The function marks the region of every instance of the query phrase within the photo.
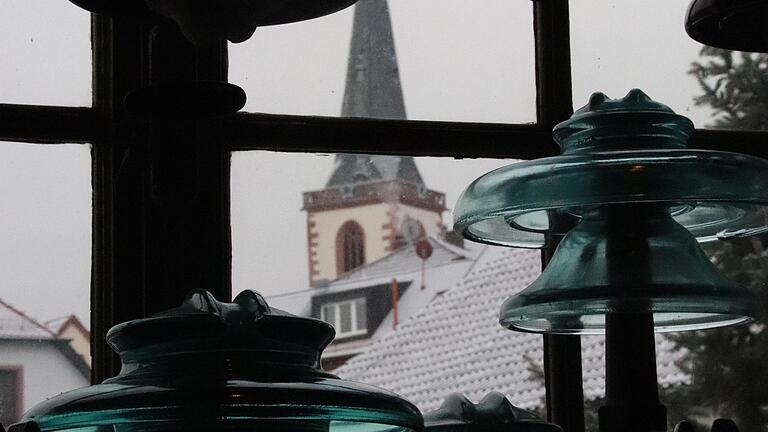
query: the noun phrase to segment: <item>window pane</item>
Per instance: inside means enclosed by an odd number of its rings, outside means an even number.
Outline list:
[[[321,316],[323,320],[330,324],[335,326],[336,324],[335,309],[335,305],[333,305],[323,306]]]
[[[613,98],[623,97],[632,88],[641,88],[652,98],[668,105],[678,113],[689,117],[697,127],[768,128],[766,121],[768,85],[763,72],[768,65],[767,55],[751,56],[760,60],[741,66],[740,54],[735,55],[733,68],[725,68],[725,74],[739,72],[742,77],[732,81],[740,91],[726,106],[734,107],[737,99],[754,92],[757,94],[746,101],[747,109],[736,116],[752,116],[744,121],[729,121],[726,114],[713,108],[713,98],[708,98],[697,105],[694,99],[705,94],[705,89],[691,72],[695,62],[706,65],[711,62],[722,63],[721,55],[701,56],[702,45],[688,37],[683,28],[688,1],[651,0],[639,2],[592,0],[580,0],[570,4],[572,39],[571,47],[574,91],[574,106],[578,108],[586,104],[591,93],[601,91]],[[717,78],[722,78],[724,74],[715,74],[705,80],[708,85],[713,85]],[[627,23],[643,23],[639,28],[628,27]],[[715,72],[715,68],[706,67],[704,71]]]
[[[365,50],[357,50],[350,63],[354,7],[322,18],[289,25],[261,28],[245,43],[230,46],[230,81],[243,87],[248,95],[247,111],[308,115],[340,116],[345,95],[345,83],[348,79],[358,84],[358,93],[371,91],[381,100],[368,110],[358,107],[345,110],[344,115],[400,119],[404,100],[405,115],[408,119],[524,123],[535,122],[535,91],[534,52],[530,2],[511,2],[503,0],[485,0],[479,3],[460,0],[388,0],[393,40],[385,36],[389,25],[380,9],[383,0],[365,0],[357,4],[370,9],[371,13],[358,19],[371,30],[372,39],[364,42]]]
[[[3,204],[0,213],[0,336],[0,371],[16,370],[23,386],[17,393],[20,413],[52,396],[90,383],[90,350],[89,319],[91,239],[91,183],[90,148],[86,145],[40,145],[0,142],[0,200]],[[2,387],[3,403],[10,401],[11,393]]]
[[[366,325],[367,320],[366,317],[366,304],[365,299],[355,301],[356,313],[356,330],[363,330],[367,328]]]
[[[357,337],[338,337],[325,352],[323,363],[329,370],[344,364],[416,317],[434,300],[453,289],[477,263],[483,247],[460,239],[451,230],[453,209],[460,194],[471,181],[491,170],[514,162],[509,160],[392,157],[309,154],[245,151],[232,153],[231,172],[233,295],[244,289],[259,289],[272,307],[305,316],[316,313],[335,326],[338,335],[353,334]],[[337,259],[344,258],[344,245],[337,234],[351,221],[365,234],[363,265],[347,271],[337,269]],[[492,330],[498,327],[498,306],[505,298],[504,292],[492,290],[479,297],[479,306],[488,309],[480,313],[473,307],[466,316],[482,315]],[[425,262],[416,255],[411,240],[420,238],[423,231],[434,250]],[[455,329],[445,328],[421,332],[444,342]],[[474,364],[474,360],[460,357],[468,352],[462,349],[443,357],[455,359],[457,364]],[[535,257],[525,269],[537,272],[540,259],[535,251]],[[329,304],[340,305],[334,320],[329,318]],[[392,302],[393,284],[401,294],[399,303]]]
[[[351,207],[352,214],[343,209],[335,210],[329,208],[327,220],[308,220],[303,193],[324,190],[337,166],[336,155],[284,153],[260,151],[244,151],[232,153],[231,185],[233,268],[233,295],[245,289],[256,289],[262,292],[275,307],[299,314],[307,314],[309,310],[306,300],[327,282],[336,279],[336,235],[343,224],[356,218],[355,208],[372,215],[359,220],[370,241],[366,243],[366,264],[359,268],[364,272],[369,264],[382,258],[391,244],[404,241],[402,237],[390,239],[382,226],[389,223],[389,207],[384,205]],[[443,204],[448,210],[440,212],[411,210],[405,206],[401,207],[396,229],[410,215],[424,226],[428,235],[440,236],[444,227],[449,232],[452,224],[451,213],[459,196],[470,182],[489,171],[512,162],[507,160],[432,158],[415,158],[415,166],[427,189],[422,199],[439,204],[440,195],[445,194]],[[321,252],[327,260],[314,270],[319,272],[311,283],[309,248],[314,245],[325,249]],[[357,185],[358,193],[367,193],[366,185]],[[318,232],[308,232],[313,223]],[[420,276],[420,260],[415,270]],[[265,184],[273,185],[268,188],[255,186]],[[370,189],[370,193],[378,193],[382,190]],[[391,277],[384,282],[391,283]]]
[[[53,0],[9,0],[3,2],[0,18],[0,63],[0,103],[78,106],[91,106],[91,63],[90,14],[67,1]]]
[[[352,303],[346,302],[339,305],[340,321],[340,328],[338,329],[339,333],[346,333],[351,332],[352,328],[352,315],[351,317],[352,309]]]

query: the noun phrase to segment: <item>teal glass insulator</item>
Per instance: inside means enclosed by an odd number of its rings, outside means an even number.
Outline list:
[[[231,304],[218,302],[207,291],[194,291],[181,306],[149,318],[123,323],[111,329],[107,337],[109,343],[122,359],[121,374],[100,384],[64,393],[34,407],[24,415],[22,422],[35,422],[41,431],[129,431],[174,431],[187,430],[214,431],[357,432],[411,431],[423,428],[421,413],[409,402],[389,392],[367,385],[342,380],[320,369],[320,353],[334,337],[334,329],[323,321],[295,316],[269,307],[262,296],[250,291],[242,292]]]
[[[607,205],[585,213],[581,221],[563,239],[545,270],[529,287],[504,302],[499,322],[506,327],[528,332],[568,334],[602,334],[605,329],[607,315],[613,313],[652,313],[655,331],[659,332],[701,329],[749,322],[759,314],[759,301],[752,293],[724,277],[708,259],[690,232],[672,218],[668,206]]]
[[[565,235],[546,269],[532,285],[503,304],[500,320],[502,325],[519,331],[570,334],[593,334],[605,332],[606,314],[651,314],[656,331],[675,331],[707,328],[753,321],[760,315],[756,295],[722,277],[700,249],[698,242],[743,237],[768,232],[768,161],[735,153],[687,149],[687,142],[694,124],[635,88],[624,99],[612,100],[600,93],[594,94],[587,105],[554,129],[554,137],[562,149],[563,155],[515,164],[484,175],[470,185],[457,203],[454,228],[469,239],[490,244],[518,247],[544,247],[552,236]]]
[[[502,246],[537,248],[546,246],[546,233],[563,234],[578,221],[586,210],[600,205],[630,203],[668,203],[674,218],[685,227],[700,241],[742,237],[768,232],[768,162],[762,159],[735,153],[687,149],[687,141],[693,130],[693,124],[667,107],[651,100],[641,90],[633,90],[624,99],[612,100],[599,92],[592,96],[588,105],[577,111],[571,119],[555,126],[554,135],[563,155],[518,163],[495,170],[475,180],[460,197],[454,213],[454,228],[470,240]]]
[[[532,412],[516,407],[502,394],[498,392],[490,392],[479,402],[475,404],[466,397],[458,393],[449,394],[439,408],[424,414],[425,432],[500,432],[504,431],[527,432],[562,432],[562,427],[545,421]]]

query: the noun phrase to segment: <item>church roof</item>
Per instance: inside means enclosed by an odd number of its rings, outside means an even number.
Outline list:
[[[381,181],[398,180],[422,186],[424,182],[419,172],[413,157],[376,155],[350,154],[341,154],[336,156],[336,163],[333,172],[325,187],[336,187],[350,184]]]
[[[343,117],[363,117],[397,119],[406,119],[406,114],[397,61],[387,0],[359,0],[355,7],[354,17],[342,113]]]
[[[531,370],[532,365],[542,365],[542,336],[505,330],[498,323],[499,307],[504,300],[529,285],[540,274],[540,253],[536,251],[489,247],[470,273],[446,292],[415,313],[397,329],[374,341],[366,350],[333,372],[343,378],[368,383],[391,390],[413,402],[423,411],[435,409],[449,393],[460,392],[477,401],[491,390],[502,392],[516,405],[526,408],[541,407],[544,395],[544,385]],[[585,399],[594,399],[604,395],[604,337],[590,336],[582,338]],[[659,382],[662,387],[688,382],[689,378],[676,367],[675,363],[684,353],[673,349],[672,343],[662,336],[657,336],[657,358]]]

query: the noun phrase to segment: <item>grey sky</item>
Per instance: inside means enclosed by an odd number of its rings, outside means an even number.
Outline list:
[[[535,104],[531,2],[527,0],[389,0],[407,111],[411,119],[427,119],[531,123],[535,118]],[[36,146],[17,144],[0,146],[0,197],[4,205],[0,215],[0,297],[42,320],[74,312],[87,324],[90,259],[90,175],[88,146]],[[622,97],[630,88],[641,87],[652,97],[691,117],[699,127],[708,121],[708,111],[692,107],[692,97],[699,92],[695,81],[685,73],[700,48],[684,34],[682,23],[688,0],[650,0],[636,1],[574,0],[572,6],[574,97],[577,106],[583,105],[591,92],[600,90],[612,97]],[[234,289],[255,288],[268,294],[307,287],[305,215],[300,211],[302,191],[321,188],[329,175],[334,157],[252,152],[234,154],[232,174],[233,272]],[[327,115],[339,115],[351,27],[351,9],[335,15],[307,22],[258,30],[252,39],[231,49],[230,78],[248,92],[248,111]],[[0,0],[0,102],[60,105],[89,105],[90,84],[88,15],[64,0]],[[449,208],[467,183],[504,161],[458,161],[431,158],[417,160],[428,187],[448,193]],[[450,212],[443,219],[450,223]]]

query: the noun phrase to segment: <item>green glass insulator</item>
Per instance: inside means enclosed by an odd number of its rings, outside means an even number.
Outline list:
[[[421,429],[423,422],[420,412],[409,402],[389,392],[367,385],[343,380],[320,369],[320,353],[334,337],[334,329],[323,321],[295,316],[269,307],[262,296],[252,291],[244,291],[231,303],[219,303],[207,291],[193,291],[181,306],[148,318],[123,323],[111,329],[107,337],[109,344],[121,357],[122,369],[119,375],[100,384],[68,392],[50,399],[27,412],[21,421],[36,422],[41,431],[100,431],[106,428],[116,431],[175,431],[184,430],[217,431],[260,430],[282,432],[403,432]]]

